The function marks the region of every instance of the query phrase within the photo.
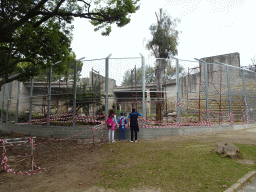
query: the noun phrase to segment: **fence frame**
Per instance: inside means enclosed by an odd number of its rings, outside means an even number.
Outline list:
[[[253,72],[256,80],[256,73],[252,71],[223,63],[218,62],[212,63],[208,63],[200,59],[194,59],[199,62],[199,66],[204,64],[204,71],[201,73],[204,78],[204,84],[205,102],[206,108],[205,112],[206,116],[206,121],[210,121],[209,98],[209,80],[208,82],[209,75],[208,66],[216,64],[216,65],[220,65],[226,68],[226,72],[227,90],[229,119],[231,125],[233,124],[232,115],[232,99],[230,77],[230,68],[240,70],[243,86],[242,91],[244,110],[244,120],[247,124],[249,120],[248,114],[247,93],[245,71]],[[4,121],[4,113],[5,101],[6,103],[6,114],[5,121],[7,124],[9,120],[9,108],[11,97],[11,87],[10,83],[7,85],[2,85],[2,100],[1,121],[2,124]],[[179,59],[172,57],[176,62],[176,92],[177,122],[181,124],[181,113],[180,98],[181,100],[180,75],[179,68],[180,66]],[[106,95],[105,100],[105,117],[109,116],[108,115],[109,105],[109,72],[110,58],[112,54],[109,54],[105,59],[105,91]],[[147,112],[146,109],[146,97],[145,70],[145,64],[146,64],[144,56],[140,54],[141,59],[142,75],[142,111],[143,117],[146,117]],[[83,59],[83,58],[74,61],[74,72],[73,95],[73,117],[72,126],[76,128],[76,116],[77,88],[77,62]],[[50,120],[52,88],[52,68],[50,68],[48,76],[47,113],[47,126],[50,126]],[[34,79],[31,79],[30,85],[29,102],[29,119],[28,123],[31,124],[32,122],[32,117],[33,99],[35,96],[33,95]],[[15,122],[18,123],[18,119],[20,100],[20,82],[18,82],[18,87],[16,103],[16,111]],[[5,98],[7,92],[7,100]],[[199,93],[200,91],[200,84],[199,86]],[[145,124],[145,121],[142,122]],[[8,88],[8,90],[5,89]]]

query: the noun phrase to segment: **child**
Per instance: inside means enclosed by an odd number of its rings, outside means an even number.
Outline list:
[[[117,124],[116,119],[116,115],[115,115],[113,110],[110,110],[107,122],[107,126],[109,131],[109,136],[108,134],[109,138],[109,142],[115,142],[114,137],[114,131],[116,130]]]
[[[125,124],[127,124],[127,120],[122,111],[121,115],[122,116],[118,118],[118,122],[117,123],[119,124],[120,132],[120,139],[118,140],[121,140],[123,134],[123,140],[125,140]]]

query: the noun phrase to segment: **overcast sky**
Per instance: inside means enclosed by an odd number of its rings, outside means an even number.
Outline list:
[[[112,58],[127,57],[139,57],[141,52],[146,58],[150,57],[150,52],[145,49],[145,45],[151,38],[149,27],[151,24],[156,23],[156,19],[155,12],[159,12],[159,8],[166,10],[172,18],[178,18],[182,21],[178,25],[178,30],[182,32],[179,36],[178,54],[176,57],[186,60],[194,60],[194,58],[200,58],[236,52],[240,52],[241,66],[246,66],[251,64],[251,60],[256,54],[256,24],[255,26],[256,19],[255,14],[256,0],[156,0],[140,0],[141,7],[136,13],[131,15],[131,23],[122,28],[118,28],[112,25],[112,33],[108,37],[101,36],[101,32],[95,32],[93,27],[88,20],[82,19],[76,19],[74,23],[74,35],[72,47],[78,58],[85,57],[89,59],[105,58],[112,53]]]

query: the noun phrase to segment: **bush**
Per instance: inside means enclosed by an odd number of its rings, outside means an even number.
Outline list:
[[[28,113],[24,113],[24,114],[19,116],[18,119],[18,120],[20,123],[24,123],[29,121],[29,114]]]

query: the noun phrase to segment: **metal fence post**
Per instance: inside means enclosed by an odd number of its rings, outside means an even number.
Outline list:
[[[231,93],[230,82],[230,74],[229,67],[230,66],[226,65],[227,76],[227,80],[228,94],[229,111],[230,121],[231,126],[233,123],[232,107]]]
[[[77,61],[75,61],[74,70],[74,77],[73,92],[73,124],[72,122],[73,127],[75,127],[75,123],[76,111],[76,99],[77,83]]]
[[[244,117],[245,123],[249,123],[247,122],[248,118],[247,115],[247,109],[248,111],[247,107],[247,103],[246,90],[245,82],[244,69],[242,69],[242,76],[243,90],[244,104]]]
[[[145,95],[145,59],[143,55],[141,54],[140,53],[142,60],[142,114],[145,119],[146,115],[146,110]],[[145,121],[143,121],[143,124],[145,124]]]
[[[51,108],[50,110],[51,102],[51,86],[52,72],[52,68],[50,68],[49,71],[49,80],[48,84],[49,82],[48,87],[48,95],[47,110],[47,126],[51,125],[50,124],[50,112]]]
[[[30,95],[30,102],[29,117],[29,124],[31,124],[32,116],[32,109],[33,95],[33,87],[34,79],[31,79]]]
[[[180,95],[180,91],[179,76],[179,61],[180,60],[176,59],[176,82],[177,98],[177,119],[179,124],[181,121],[181,117],[180,102],[180,97],[179,93]]]
[[[10,87],[11,89],[10,83],[8,83],[8,87],[7,100],[6,114],[6,123],[7,125],[9,118],[8,120],[9,116],[9,103],[10,95],[11,91],[10,93]]]
[[[5,88],[5,84],[3,85],[2,96],[2,104],[1,117],[1,123],[3,123],[4,113],[4,102]]]
[[[19,103],[20,89],[20,81],[16,81],[18,82],[17,95],[16,109],[15,122],[16,123],[18,123],[19,107]]]
[[[204,63],[204,70],[205,82],[205,86],[206,102],[206,120],[208,121],[210,116],[209,113],[209,101],[208,94],[209,96],[208,83],[208,64],[206,62],[202,62]]]
[[[76,112],[76,100],[77,96],[76,98],[77,90],[77,62],[80,61],[86,57],[83,57],[75,61],[74,68],[74,77],[73,81],[74,79],[73,90],[73,121],[72,125],[74,129],[76,124],[76,122],[75,124]],[[58,62],[54,64],[60,63]]]
[[[110,58],[112,54],[110,54],[110,56],[109,54],[105,60],[105,90],[106,94],[105,103],[105,118],[107,121],[108,111],[108,88],[109,72],[109,58]]]

